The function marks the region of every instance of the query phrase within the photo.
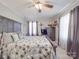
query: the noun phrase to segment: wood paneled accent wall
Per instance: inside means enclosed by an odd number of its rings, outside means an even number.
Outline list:
[[[17,22],[5,17],[1,16],[0,17],[0,32],[15,32],[20,33],[21,31],[21,23]]]

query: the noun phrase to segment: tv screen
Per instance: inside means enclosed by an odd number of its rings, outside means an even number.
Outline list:
[[[42,29],[41,31],[42,35],[47,35],[47,29]]]

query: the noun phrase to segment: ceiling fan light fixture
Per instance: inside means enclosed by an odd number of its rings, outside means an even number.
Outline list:
[[[53,8],[53,5],[48,3],[42,3],[38,0],[32,0],[34,4],[34,7],[38,10],[39,14],[42,10],[47,10],[47,7],[49,9]]]
[[[38,9],[42,9],[42,4],[35,4],[35,7]]]
[[[41,12],[42,8],[42,4],[35,4],[35,6],[39,13]]]

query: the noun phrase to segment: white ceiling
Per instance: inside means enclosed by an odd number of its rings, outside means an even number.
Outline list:
[[[31,0],[0,0],[0,3],[4,5],[17,14],[25,18],[28,18],[33,20],[38,19],[46,19],[52,17],[56,15],[67,5],[73,1],[76,1],[74,0],[39,0],[44,3],[44,1],[50,1],[53,3],[50,3],[54,5],[54,8],[53,8],[49,10],[45,9],[41,11],[43,12],[39,13],[35,7],[29,8],[28,7],[30,4],[27,3],[30,2],[32,3]]]

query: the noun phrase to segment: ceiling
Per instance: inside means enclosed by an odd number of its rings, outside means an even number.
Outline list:
[[[53,3],[49,3],[55,6],[53,8],[49,10],[49,9],[44,8],[40,14],[35,7],[28,8],[28,6],[31,4],[28,4],[29,2],[32,3],[32,0],[0,0],[0,3],[4,5],[11,10],[17,14],[27,19],[27,18],[32,20],[39,19],[46,19],[52,17],[56,15],[67,5],[73,1],[76,1],[74,0],[39,0],[44,3],[44,1],[49,1]]]

